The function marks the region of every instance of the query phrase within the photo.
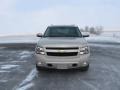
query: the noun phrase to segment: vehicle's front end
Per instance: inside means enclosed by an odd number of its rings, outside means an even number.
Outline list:
[[[55,41],[53,44],[43,45],[44,46],[37,45],[35,51],[36,54],[35,54],[37,62],[37,65],[43,67],[51,68],[62,69],[75,68],[84,67],[88,65],[89,63],[89,59],[90,53],[89,46],[88,48],[87,44],[83,45],[79,44],[81,45],[77,44],[79,45],[73,44],[55,44]]]
[[[82,38],[70,37],[62,38],[64,37],[53,38],[55,37],[48,38],[50,37],[45,37],[47,38],[42,38],[36,46],[35,51],[36,60],[36,64],[37,68],[40,67],[52,68],[59,69],[63,69],[80,68],[86,68],[86,71],[89,67],[89,61],[90,51],[86,41]]]

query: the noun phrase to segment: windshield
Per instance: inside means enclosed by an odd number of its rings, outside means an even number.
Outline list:
[[[82,37],[82,35],[78,27],[48,27],[44,35],[44,37]]]

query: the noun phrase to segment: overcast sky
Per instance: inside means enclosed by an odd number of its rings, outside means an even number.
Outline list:
[[[104,29],[107,30],[120,30],[120,0],[0,0],[0,35],[11,34],[30,34],[40,32],[44,32],[46,26],[51,25],[62,25],[66,24],[67,25],[71,25],[76,24],[74,25],[79,25],[79,27],[83,27],[87,25],[90,26],[100,26],[98,25],[104,26]]]

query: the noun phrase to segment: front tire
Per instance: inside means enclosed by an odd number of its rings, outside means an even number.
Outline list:
[[[81,67],[80,66],[80,70],[84,72],[84,71],[88,71],[89,67],[89,63],[87,66]]]
[[[44,69],[44,68],[40,66],[39,67],[36,63],[36,70],[39,70],[37,71],[42,70]]]

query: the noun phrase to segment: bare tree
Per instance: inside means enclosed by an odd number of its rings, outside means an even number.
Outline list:
[[[89,30],[89,31],[91,34],[95,34],[95,28],[94,27],[90,27]]]
[[[85,32],[89,32],[89,27],[87,26],[85,26]]]
[[[84,30],[83,28],[81,28],[79,29],[83,32],[88,32],[92,34],[100,35],[103,31],[103,26],[99,26],[93,27],[85,26]]]
[[[96,26],[95,30],[96,28],[96,34],[99,35],[103,32],[103,27],[101,26]]]

